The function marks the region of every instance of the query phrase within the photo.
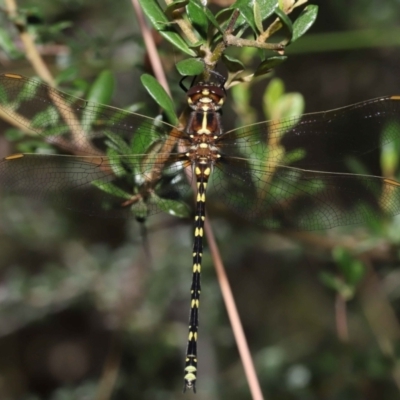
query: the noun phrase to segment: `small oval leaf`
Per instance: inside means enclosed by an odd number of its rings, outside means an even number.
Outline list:
[[[110,101],[113,93],[114,87],[114,79],[112,73],[108,70],[103,70],[91,86],[87,96],[87,100],[93,102],[104,104],[108,104]]]
[[[317,17],[318,11],[318,6],[314,5],[308,5],[303,11],[293,24],[293,29],[292,42],[296,40],[307,32],[314,23]]]
[[[283,10],[278,7],[274,10],[275,13],[279,18],[282,23],[286,28],[290,34],[290,37],[292,37],[293,33],[293,26],[292,22],[289,17],[285,14]]]
[[[191,215],[191,211],[190,207],[186,204],[182,202],[174,200],[159,198],[159,201],[157,202],[157,206],[162,210],[170,215],[182,218],[187,218]]]
[[[165,27],[169,27],[171,24],[156,0],[139,0],[142,9],[153,25],[158,32],[178,49],[183,52],[191,56],[196,56],[195,52],[189,48],[187,44],[177,32],[170,30],[165,30]]]
[[[102,72],[91,86],[88,93],[86,97],[88,101],[103,104],[107,104],[110,100],[112,95],[114,84],[113,76],[110,71],[107,70]],[[98,116],[93,112],[92,108],[85,108],[81,118],[81,122],[83,129],[89,131],[92,124]],[[96,107],[96,110],[100,111],[101,107]]]
[[[273,68],[282,63],[287,59],[287,56],[274,56],[267,59],[260,64],[254,74],[256,76],[260,76],[269,73]]]
[[[160,106],[165,112],[169,121],[176,126],[178,123],[178,118],[176,115],[174,108],[174,104],[172,100],[169,96],[164,89],[154,77],[148,74],[141,75],[141,82],[148,92],[153,98]]]
[[[203,6],[196,1],[191,0],[187,6],[187,11],[188,17],[196,30],[203,39],[203,40],[207,40],[208,20]]]
[[[176,64],[176,67],[179,73],[183,76],[192,76],[199,75],[203,72],[205,67],[204,63],[200,60],[199,59],[189,58],[191,59],[186,59],[181,61]]]
[[[223,54],[222,56],[222,60],[223,62],[226,66],[229,72],[233,73],[237,73],[242,72],[245,68],[241,61],[235,58]]]

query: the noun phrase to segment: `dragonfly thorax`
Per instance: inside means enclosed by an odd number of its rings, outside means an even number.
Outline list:
[[[187,93],[187,97],[188,105],[194,110],[201,110],[205,112],[211,110],[219,110],[224,103],[226,96],[224,89],[220,86],[213,83],[207,83],[201,82],[196,85],[190,88]]]
[[[191,146],[189,150],[186,155],[190,161],[194,164],[213,165],[220,157],[219,150],[216,146],[203,142],[197,142]]]
[[[218,147],[216,141],[222,133],[222,129],[220,119],[220,109],[223,104],[226,97],[224,88],[213,83],[199,83],[189,89],[187,93],[189,105],[192,109],[185,131],[188,136],[189,148],[186,155],[193,165],[213,165],[220,156]]]

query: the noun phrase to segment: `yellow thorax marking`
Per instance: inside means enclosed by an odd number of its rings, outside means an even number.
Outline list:
[[[205,111],[203,114],[202,126],[201,129],[199,129],[197,133],[200,134],[204,134],[208,135],[212,133],[211,132],[207,127],[207,114]]]

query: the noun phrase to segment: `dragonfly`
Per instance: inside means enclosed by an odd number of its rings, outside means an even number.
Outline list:
[[[226,97],[224,83],[210,81],[194,83],[186,92],[188,110],[185,123],[175,126],[158,119],[105,105],[91,103],[48,86],[38,80],[14,74],[0,75],[0,109],[20,127],[37,135],[61,150],[62,154],[18,153],[4,158],[0,163],[0,187],[3,193],[13,193],[49,199],[68,208],[98,216],[146,218],[158,212],[173,212],[182,200],[188,201],[193,189],[196,201],[194,216],[192,275],[188,340],[184,370],[184,390],[196,390],[198,355],[197,349],[199,309],[206,201],[220,201],[245,219],[272,229],[316,230],[366,222],[381,216],[392,216],[400,212],[400,183],[392,176],[382,176],[379,164],[382,148],[400,139],[400,96],[385,96],[337,109],[278,120],[264,121],[224,131],[221,113]]]

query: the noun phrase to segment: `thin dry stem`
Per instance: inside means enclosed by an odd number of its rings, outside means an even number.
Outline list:
[[[151,30],[146,23],[142,10],[137,0],[131,0],[133,5],[142,35],[148,54],[153,71],[155,76],[158,81],[163,87],[166,92],[171,95],[168,84],[159,54],[152,35]]]
[[[238,47],[253,47],[262,49],[267,50],[271,50],[282,51],[285,49],[284,48],[283,44],[279,43],[266,43],[261,40],[253,40],[238,38],[236,36],[232,35],[227,35],[225,39],[227,44],[230,45]]]
[[[217,276],[228,315],[233,331],[243,365],[243,366],[253,400],[262,400],[264,399],[252,359],[236,305],[224,267],[222,260],[211,226],[206,215],[205,222],[205,230],[207,237],[207,241],[209,246]]]
[[[73,144],[70,150],[76,153],[82,152],[82,148],[86,148],[84,152],[87,152],[89,148],[93,154],[99,154],[90,143],[85,136],[81,134],[82,130],[72,110],[64,101],[62,97],[58,96],[57,92],[49,90],[49,97],[53,100],[53,104],[57,107],[65,122],[70,129],[73,139]],[[24,45],[26,51],[26,55],[37,75],[51,87],[55,87],[55,81],[46,64],[40,54],[33,39],[23,24],[16,24],[21,40]],[[7,10],[10,18],[15,20],[17,19],[18,11],[16,0],[6,0]],[[60,144],[60,141],[56,142],[53,139],[53,143]],[[70,148],[68,144],[66,148]]]
[[[25,26],[18,25],[19,34],[26,51],[26,56],[29,61],[39,77],[48,84],[53,87],[55,86],[55,81],[46,64],[37,50],[36,46],[33,39],[30,34],[26,31]],[[6,6],[9,16],[13,19],[17,18],[18,8],[15,0],[5,0]]]
[[[100,380],[100,384],[98,385],[95,400],[110,400],[114,390],[120,367],[121,359],[121,349],[119,343],[119,337],[118,333],[114,333],[114,336],[111,341],[106,360],[103,369],[102,375]]]

